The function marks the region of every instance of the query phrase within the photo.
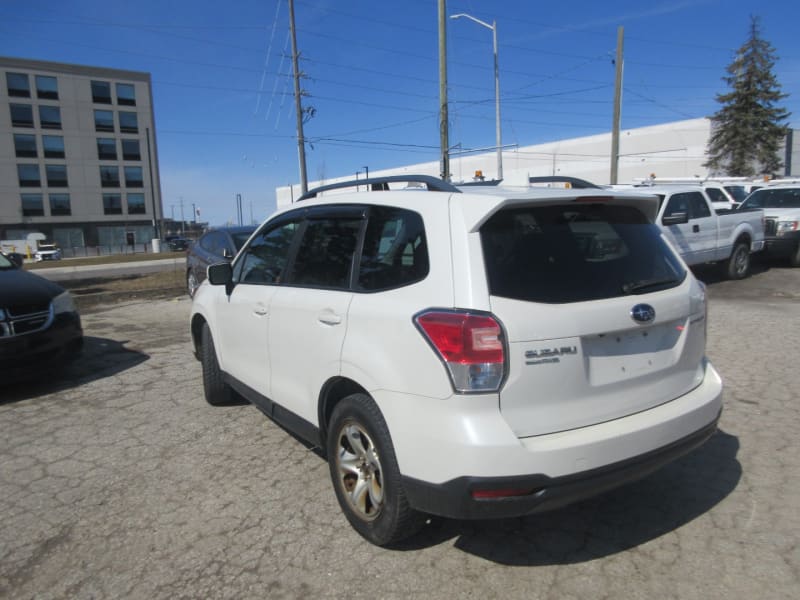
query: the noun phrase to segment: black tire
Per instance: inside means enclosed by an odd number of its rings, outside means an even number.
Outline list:
[[[728,279],[735,280],[746,278],[749,274],[750,270],[750,245],[746,242],[736,242],[729,258],[724,264],[724,274]]]
[[[790,265],[793,267],[800,267],[800,242],[795,249],[790,256]]]
[[[387,425],[379,409],[372,399],[365,394],[353,394],[343,399],[336,405],[329,423],[326,447],[331,476],[337,499],[346,517],[354,529],[369,542],[379,546],[391,545],[416,533],[424,524],[424,515],[410,507],[401,484],[399,469]]]
[[[200,355],[201,359],[204,393],[206,401],[213,406],[223,406],[235,403],[234,396],[230,387],[224,382],[223,377],[216,355],[213,339],[208,324],[204,323],[202,327]]]

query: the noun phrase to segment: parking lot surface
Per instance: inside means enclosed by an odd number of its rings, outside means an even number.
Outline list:
[[[324,460],[248,405],[216,408],[204,403],[199,365],[192,356],[187,324],[190,306],[187,298],[98,306],[83,316],[87,343],[83,358],[57,378],[44,368],[39,381],[0,389],[0,487],[0,597],[11,598],[492,598],[797,598],[800,587],[800,399],[797,376],[800,357],[800,269],[762,268],[746,281],[717,282],[714,273],[700,274],[710,281],[709,355],[725,381],[725,406],[718,433],[703,447],[645,479],[559,511],[525,518],[476,522],[432,520],[421,535],[394,549],[379,549],[362,540],[347,523],[336,502]]]

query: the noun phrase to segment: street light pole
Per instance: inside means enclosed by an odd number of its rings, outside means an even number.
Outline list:
[[[494,78],[495,80],[495,102],[496,124],[496,141],[497,163],[497,179],[503,180],[502,151],[501,121],[500,102],[499,73],[497,33],[496,20],[491,25],[468,14],[462,13],[449,16],[452,19],[457,19],[463,17],[491,30],[493,35]]]

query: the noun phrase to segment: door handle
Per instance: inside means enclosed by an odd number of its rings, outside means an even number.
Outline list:
[[[329,325],[339,325],[342,321],[342,317],[333,313],[322,313],[318,316],[318,320],[322,323]]]
[[[694,224],[692,229],[694,233],[698,233],[700,230],[700,226],[696,224]]]
[[[262,304],[258,303],[260,304],[256,304],[253,310],[253,313],[258,316],[265,316],[269,313],[267,307]]]

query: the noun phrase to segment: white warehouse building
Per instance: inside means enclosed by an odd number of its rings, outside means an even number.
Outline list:
[[[660,178],[706,177],[713,175],[702,165],[706,160],[706,149],[711,130],[711,121],[705,117],[633,129],[622,130],[620,134],[618,168],[618,183],[628,183],[655,175]],[[528,177],[549,176],[569,176],[584,179],[597,184],[608,184],[610,179],[611,132],[607,133],[503,150],[504,182],[514,185],[528,185]],[[480,154],[450,156],[450,170],[454,183],[473,181],[476,172],[480,171],[487,180],[495,177],[497,166],[496,151]],[[440,175],[440,165],[438,160],[389,169],[370,171],[370,177],[410,174]],[[800,137],[789,134],[784,160],[786,176],[800,173],[800,164],[792,169],[792,155],[798,156],[800,149]],[[300,196],[300,184],[276,188],[276,201],[279,208],[288,205]],[[353,179],[352,174],[344,177],[308,183],[309,189],[322,185]]]

